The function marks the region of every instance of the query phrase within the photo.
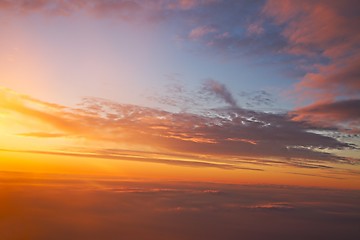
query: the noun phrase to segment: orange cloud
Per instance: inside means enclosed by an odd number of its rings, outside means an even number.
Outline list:
[[[71,113],[66,111],[64,107],[56,104],[46,103],[42,101],[33,99],[33,98],[19,94],[11,90],[3,88],[0,88],[0,108],[10,111],[18,113],[23,115],[29,117],[36,119],[55,128],[65,132],[73,132],[76,128],[76,132],[80,133],[84,130],[82,126],[71,119],[75,116]]]
[[[0,89],[0,108],[11,113],[21,114],[26,122],[27,118],[36,120],[48,126],[48,132],[44,133],[43,129],[31,129],[31,133],[25,135],[48,137],[54,132],[62,136],[87,139],[91,141],[106,141],[116,145],[132,149],[147,149],[154,152],[188,154],[187,158],[196,158],[207,155],[207,159],[232,159],[238,161],[248,157],[258,158],[260,162],[266,162],[266,158],[277,158],[284,164],[293,164],[300,166],[307,167],[308,162],[300,159],[308,159],[309,163],[316,161],[323,163],[332,162],[346,162],[354,160],[315,150],[316,148],[341,149],[353,148],[353,146],[335,139],[307,131],[314,128],[300,122],[293,122],[285,115],[256,112],[234,107],[230,109],[214,109],[203,114],[187,113],[176,113],[132,105],[120,104],[103,99],[91,98],[86,98],[78,108],[70,108],[40,101],[16,93],[7,89]],[[214,160],[220,162],[224,160]]]
[[[63,134],[55,133],[39,132],[31,132],[27,133],[21,133],[16,135],[22,136],[33,137],[46,138],[50,138],[63,137],[67,135]]]

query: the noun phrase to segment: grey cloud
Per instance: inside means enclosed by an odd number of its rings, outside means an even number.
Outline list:
[[[239,93],[239,96],[245,100],[247,108],[255,109],[263,107],[271,107],[275,104],[276,100],[274,96],[270,93],[268,91],[262,90],[258,90],[260,91],[247,92],[243,91]]]
[[[214,95],[223,101],[228,104],[232,107],[237,107],[237,105],[236,101],[231,93],[224,84],[223,84],[212,79],[208,79],[204,81],[203,86],[203,91],[212,95]]]

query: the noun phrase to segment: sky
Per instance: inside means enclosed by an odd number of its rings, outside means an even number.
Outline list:
[[[68,194],[81,201],[88,197],[98,199],[72,215],[74,219],[85,219],[84,215],[92,215],[95,221],[101,221],[108,210],[102,206],[123,198],[136,202],[127,206],[129,214],[159,217],[164,224],[168,216],[156,211],[139,212],[137,204],[143,197],[131,190],[133,184],[144,193],[160,192],[145,198],[156,209],[186,210],[187,214],[175,217],[162,236],[158,226],[136,220],[128,222],[130,229],[136,225],[148,226],[151,239],[168,239],[174,223],[191,230],[191,225],[182,225],[186,219],[206,219],[208,214],[230,223],[228,239],[238,239],[237,231],[246,231],[232,226],[240,221],[225,213],[234,207],[238,213],[250,216],[253,230],[257,219],[264,213],[270,219],[274,213],[267,208],[285,211],[290,216],[280,216],[276,225],[295,215],[293,225],[317,215],[319,229],[329,228],[337,221],[359,222],[360,212],[353,204],[359,199],[360,181],[360,32],[360,4],[354,0],[305,0],[301,1],[279,0],[38,0],[0,0],[0,174],[4,203],[9,209],[0,221],[5,226],[21,226],[21,221],[2,221],[13,214],[23,216],[37,206],[30,198],[41,190],[40,201],[50,204],[41,210],[45,215],[34,215],[35,222],[23,236],[7,232],[8,239],[47,239],[57,227],[65,229],[67,216],[63,216],[47,233],[38,232],[38,226],[59,207],[73,209],[64,198],[57,199],[51,194]],[[326,239],[331,236],[355,237],[351,224],[330,235],[318,235]],[[281,232],[276,226],[272,236],[286,239],[293,230]],[[323,222],[329,211],[340,212],[333,222]],[[232,196],[213,200],[211,193],[225,192]],[[322,199],[314,200],[300,197],[317,191]],[[197,234],[201,238],[221,235],[220,227],[210,236],[200,230]],[[70,235],[86,237],[81,224]],[[116,237],[135,236],[135,232],[120,233],[110,228]],[[304,227],[304,238],[315,238],[310,227]],[[102,238],[106,227],[98,225],[97,237]],[[233,205],[243,192],[247,193],[244,202]],[[119,195],[114,194],[113,188],[130,189]],[[282,195],[279,199],[268,199],[269,192]],[[249,230],[248,239],[262,238]],[[171,201],[162,201],[167,195],[170,188]],[[308,215],[300,216],[299,209],[306,209]],[[113,212],[127,207],[113,205]],[[178,239],[194,239],[177,233]],[[28,198],[28,203],[10,204]],[[198,206],[197,201],[206,201],[205,207]],[[345,199],[334,200],[343,193]],[[181,196],[190,193],[187,201]],[[119,220],[120,215],[107,217]]]

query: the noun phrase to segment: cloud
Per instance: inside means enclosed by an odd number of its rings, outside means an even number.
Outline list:
[[[281,203],[283,202],[277,203],[271,203],[261,204],[248,207],[251,209],[260,210],[278,211],[287,211],[294,210],[295,207],[288,203]]]
[[[201,38],[206,35],[210,33],[212,33],[216,32],[216,29],[214,27],[208,26],[201,26],[203,27],[199,27],[192,29],[190,33],[189,34],[189,39],[195,40]]]
[[[327,127],[333,127],[346,130],[345,131],[356,133],[360,133],[360,110],[360,99],[352,99],[350,100],[345,100],[333,102],[328,102],[316,103],[296,110],[292,112],[293,116],[293,120],[298,121],[307,121],[313,124],[322,126]]]
[[[237,108],[237,99],[240,99],[244,107],[255,110],[272,109],[277,102],[276,96],[268,91],[264,90],[248,91],[249,92],[241,91],[235,95],[231,93],[229,89],[224,84],[212,79],[208,79],[203,81],[199,89],[191,89],[182,84],[177,81],[173,83],[174,79],[169,79],[170,83],[165,86],[161,91],[152,93],[146,98],[150,101],[153,101],[164,106],[161,106],[166,109],[169,109],[181,112],[198,112],[204,109],[204,106],[211,108],[224,107],[218,103],[224,104]],[[215,89],[217,84],[217,89],[222,89],[222,94],[218,94],[213,90],[220,91]],[[216,83],[211,83],[212,80]]]
[[[272,56],[271,62],[278,61],[284,62],[280,57],[273,57],[279,53],[285,43],[284,37],[279,35],[279,29],[269,24],[264,24],[263,18],[261,14],[262,5],[263,1],[256,1],[243,0],[239,1],[217,1],[212,4],[199,6],[196,8],[180,13],[184,18],[192,20],[184,23],[184,27],[188,29],[185,39],[188,39],[194,29],[199,29],[204,26],[211,26],[211,34],[199,34],[196,39],[199,47],[208,53],[209,51],[229,57],[240,57],[247,56],[247,60],[258,61],[254,57],[259,55],[263,56],[267,54]],[[262,58],[260,62],[266,62],[269,58]],[[203,49],[201,45],[207,46]]]
[[[87,98],[76,108],[67,108],[54,104],[37,101],[6,89],[0,89],[0,109],[12,113],[20,114],[26,118],[39,121],[53,132],[76,138],[83,138],[92,141],[104,141],[116,144],[118,148],[138,149],[145,148],[150,151],[175,154],[186,153],[189,159],[198,156],[209,156],[196,163],[182,161],[178,164],[207,166],[209,162],[225,164],[231,164],[223,167],[241,167],[244,158],[250,157],[257,159],[257,164],[272,163],[270,159],[278,159],[279,163],[300,167],[319,167],[323,164],[336,162],[352,164],[358,160],[339,156],[329,153],[323,150],[348,149],[354,149],[353,145],[342,142],[334,138],[309,131],[313,130],[321,131],[329,129],[321,126],[316,127],[303,122],[292,121],[288,114],[280,114],[257,112],[232,106],[232,108],[203,110],[197,113],[182,112],[178,113],[127,104],[121,104],[103,99],[93,98]],[[234,105],[232,97],[223,85],[213,81],[207,81],[207,90]],[[113,155],[100,154],[101,157],[119,158]],[[35,128],[31,130],[37,132]]]
[[[37,120],[54,127],[60,131],[67,132],[71,132],[75,129],[80,135],[85,129],[81,124],[74,122],[74,118],[76,115],[67,111],[66,107],[55,104],[49,103],[45,103],[44,101],[36,100],[31,97],[19,94],[9,89],[4,88],[0,88],[0,108],[7,111],[12,111]]]
[[[41,240],[50,239],[58,240],[65,239],[182,239],[194,240],[199,239],[285,239],[294,238],[294,234],[300,239],[355,239],[359,237],[358,224],[360,213],[358,201],[359,191],[282,186],[233,185],[210,183],[168,182],[114,179],[84,176],[40,174],[23,174],[19,179],[19,174],[0,173],[1,225],[2,239],[15,239],[28,238]],[[224,194],[208,194],[207,189],[219,191]]]
[[[216,81],[212,79],[208,79],[204,81],[203,86],[203,91],[212,95],[214,95],[225,102],[226,103],[227,103],[232,107],[237,107],[237,105],[236,101],[230,92],[226,87],[225,85]]]
[[[128,151],[124,154],[119,150],[116,154],[104,153],[95,149],[91,150],[87,149],[86,153],[82,152],[52,151],[42,151],[22,150],[18,150],[0,149],[0,151],[7,152],[27,153],[40,154],[59,156],[83,157],[92,158],[96,158],[113,160],[124,161],[147,162],[164,164],[180,166],[189,167],[199,167],[203,168],[206,167],[223,169],[227,170],[242,169],[256,171],[262,171],[262,169],[258,168],[243,167],[230,164],[200,160],[196,161],[194,160],[189,160],[167,159],[159,155],[159,158],[155,157],[141,156],[137,156],[138,152],[134,152],[134,154]]]
[[[61,0],[12,0],[2,0],[0,3],[0,10],[7,11],[12,13],[21,14],[41,13],[50,16],[67,16],[75,14],[79,12],[84,12],[92,16],[109,18],[109,17],[127,21],[142,20],[143,23],[152,20],[165,20],[170,13],[174,13],[191,10],[198,7],[210,5],[217,2],[217,0],[155,0],[151,1],[143,0],[88,0],[90,1],[80,0],[65,1]]]
[[[359,78],[360,80],[360,51],[359,54],[352,57],[346,60],[342,60],[326,66],[321,66],[317,72],[313,72],[307,73],[304,77],[300,82],[296,84],[296,90],[298,94],[302,94],[308,98],[312,98],[319,101],[322,99],[332,100],[333,101],[340,97],[345,98],[343,97],[350,98],[359,97],[360,87]]]
[[[64,137],[67,135],[63,134],[55,133],[39,132],[31,132],[27,133],[24,133],[16,134],[20,136],[32,137],[47,138],[51,138]]]
[[[275,97],[270,93],[268,91],[262,90],[257,90],[259,91],[247,92],[243,91],[239,93],[239,95],[246,103],[247,108],[253,109],[257,109],[259,107],[263,107],[268,108],[274,106],[274,105],[276,101]]]
[[[171,9],[175,9],[188,10],[199,6],[204,5],[210,4],[218,2],[218,0],[176,0],[174,1],[165,1],[163,2],[168,2],[167,6]]]
[[[92,11],[97,15],[103,17],[112,17],[119,18],[123,20],[133,20],[142,17],[138,14],[146,14],[145,9],[143,9],[143,5],[141,2],[133,1],[112,1],[106,0],[104,1],[96,1],[92,7],[91,6],[91,11]]]
[[[86,13],[90,16],[113,18],[115,18],[126,21],[141,20],[148,19],[149,16],[156,11],[156,5],[160,5],[161,1],[155,1],[153,5],[147,1],[119,0],[92,0],[88,1],[80,0],[67,1],[57,0],[36,0],[32,1],[24,0],[15,0],[13,1],[1,1],[3,2],[0,6],[0,10],[6,11],[10,13],[21,14],[19,15],[25,14],[40,13],[49,16],[68,16],[82,12]]]
[[[265,15],[272,18],[275,23],[282,26],[282,30],[281,34],[286,38],[287,42],[284,46],[284,51],[291,55],[297,55],[303,57],[307,69],[313,69],[308,71],[296,86],[296,91],[305,98],[318,100],[326,98],[330,100],[334,100],[338,97],[353,97],[359,95],[360,86],[358,81],[359,77],[360,49],[358,43],[360,39],[360,33],[356,30],[360,22],[360,18],[354,13],[360,10],[360,3],[351,0],[341,1],[324,1],[320,0],[316,1],[278,1],[268,0],[263,9]]]
[[[297,2],[286,0],[282,1],[268,0],[263,9],[264,14],[273,18],[276,24],[283,24],[283,29],[282,34],[288,41],[289,52],[306,55],[321,54],[331,57],[338,57],[342,55],[347,51],[351,51],[355,45],[359,35],[355,30],[360,20],[353,13],[360,8],[359,2],[351,0],[340,1],[322,1],[324,0],[312,1],[308,0]],[[311,50],[315,50],[312,54]]]
[[[248,34],[253,35],[260,35],[264,33],[265,31],[265,30],[262,26],[262,24],[258,23],[252,23],[248,26],[247,30]]]

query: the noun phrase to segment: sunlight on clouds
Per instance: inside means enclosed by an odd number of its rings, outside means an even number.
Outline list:
[[[149,180],[164,180],[189,181],[212,182],[239,184],[283,184],[285,178],[287,185],[330,187],[358,189],[360,181],[355,171],[352,177],[347,170],[336,172],[325,170],[300,169],[295,167],[269,166],[262,166],[263,171],[256,171],[247,169],[255,166],[250,164],[242,164],[243,169],[226,169],[208,166],[199,167],[168,162],[157,162],[152,159],[137,160],[133,158],[120,157],[115,159],[104,156],[99,157],[88,155],[72,155],[65,152],[51,153],[41,153],[21,151],[8,151],[0,150],[0,155],[2,171],[15,171],[26,172],[34,174],[48,173],[59,174],[72,174],[75,176],[83,176],[94,177],[99,176],[115,178],[124,178]]]
[[[288,184],[312,184],[354,187],[354,179],[359,173],[347,176],[348,170],[341,171],[341,164],[348,165],[357,163],[357,159],[337,156],[326,151],[315,151],[315,146],[319,145],[318,149],[343,149],[352,148],[354,146],[308,131],[306,125],[288,120],[282,115],[255,112],[239,108],[230,109],[223,112],[214,110],[213,114],[207,115],[184,113],[176,113],[133,105],[121,104],[103,99],[87,98],[75,109],[39,100],[29,96],[20,94],[5,88],[0,88],[0,107],[3,111],[1,128],[6,129],[1,137],[3,150],[2,154],[13,154],[17,161],[3,160],[9,170],[24,169],[30,166],[31,171],[83,172],[114,175],[119,174],[116,169],[125,169],[129,172],[128,176],[143,176],[180,179],[190,175],[192,180],[210,180],[223,182],[280,183],[286,178]],[[231,96],[229,92],[222,86],[225,96]],[[277,125],[266,122],[277,120]],[[26,158],[31,155],[31,159],[20,159],[20,155]],[[321,173],[318,177],[313,171]],[[316,183],[309,179],[318,179]],[[20,162],[25,163],[22,168]]]

